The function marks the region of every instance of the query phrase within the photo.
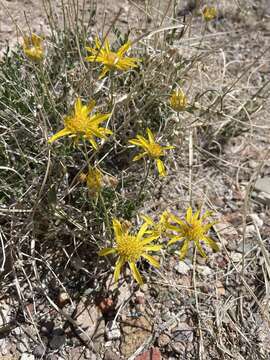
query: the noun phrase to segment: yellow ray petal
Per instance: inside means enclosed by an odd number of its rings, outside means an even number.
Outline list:
[[[48,143],[52,143],[58,139],[64,136],[70,135],[71,133],[71,131],[66,128],[65,128],[61,130],[48,139]]]
[[[186,221],[189,223],[193,222],[192,221],[192,209],[190,206],[187,210],[186,217]]]
[[[116,283],[117,282],[119,278],[122,267],[124,263],[124,258],[120,257],[119,257],[115,265],[114,275],[114,279]]]
[[[100,251],[98,253],[99,256],[106,256],[110,254],[116,253],[116,249],[114,248],[105,248]]]
[[[147,251],[160,251],[162,249],[162,245],[146,245],[145,247],[144,245],[144,250]]]
[[[133,276],[137,282],[141,285],[143,285],[143,281],[141,276],[139,272],[135,263],[133,262],[129,262],[129,265]]]
[[[187,240],[185,240],[180,250],[179,254],[180,260],[184,259],[187,253],[189,246],[189,241]]]
[[[158,170],[160,176],[166,176],[166,172],[164,164],[162,161],[163,160],[157,159],[156,158],[156,162]]]
[[[117,52],[117,55],[120,57],[122,57],[128,50],[131,46],[131,42],[129,41],[127,42],[123,45],[121,46]]]
[[[148,154],[145,152],[142,153],[137,155],[133,157],[132,161],[137,161],[146,156]]]
[[[151,265],[157,268],[161,267],[160,266],[159,262],[153,257],[151,255],[147,254],[142,254],[142,258],[143,257],[148,260]]]
[[[150,144],[154,144],[155,142],[154,136],[152,132],[148,127],[147,129],[147,133]]]

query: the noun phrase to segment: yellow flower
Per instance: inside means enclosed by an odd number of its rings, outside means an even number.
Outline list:
[[[178,112],[185,110],[185,109],[187,106],[187,98],[185,94],[182,89],[176,89],[172,94],[170,98],[170,104],[173,109]]]
[[[164,211],[161,215],[158,223],[156,223],[147,215],[141,215],[141,218],[147,223],[150,228],[151,226],[151,230],[149,230],[146,232],[150,234],[157,235],[158,237],[165,236],[166,236],[168,228],[169,222],[170,214],[168,211]]]
[[[158,245],[151,245],[150,243],[158,237],[157,235],[147,236],[149,237],[144,237],[147,230],[148,224],[144,223],[137,234],[129,234],[130,227],[123,223],[121,224],[117,219],[113,219],[113,227],[115,236],[115,240],[116,244],[115,247],[109,248],[105,248],[100,251],[98,255],[101,256],[105,256],[111,254],[117,254],[118,258],[115,265],[114,276],[115,281],[118,281],[121,270],[123,266],[126,262],[128,263],[132,274],[135,279],[140,285],[143,284],[143,281],[136,264],[140,259],[142,257],[146,259],[151,265],[155,267],[159,267],[159,262],[154,258],[148,254],[148,251],[157,251],[161,250],[162,246]]]
[[[135,63],[141,60],[137,58],[132,58],[125,56],[126,52],[128,51],[131,46],[131,42],[129,41],[119,48],[118,52],[111,51],[110,46],[108,39],[105,39],[103,48],[100,41],[96,36],[95,42],[96,48],[85,47],[87,51],[91,52],[92,55],[86,57],[87,62],[96,62],[103,63],[104,67],[99,78],[104,77],[109,71],[114,70],[118,70],[125,71],[139,66]]]
[[[209,230],[216,222],[204,223],[202,222],[212,214],[208,211],[206,211],[205,214],[200,217],[200,210],[197,210],[193,216],[191,206],[187,210],[185,220],[183,221],[178,217],[170,213],[170,219],[177,225],[169,225],[168,228],[178,234],[176,235],[170,235],[171,239],[168,244],[172,244],[180,240],[183,240],[183,244],[180,250],[179,256],[181,260],[185,257],[189,247],[189,243],[193,241],[202,257],[207,257],[199,241],[203,241],[215,251],[219,250],[218,246],[213,239],[210,238],[207,234]]]
[[[217,15],[217,11],[215,7],[207,7],[207,6],[203,9],[202,13],[203,17],[206,22],[213,20]]]
[[[166,174],[165,167],[161,159],[159,158],[165,155],[165,150],[173,149],[175,147],[173,146],[162,146],[155,142],[155,140],[153,134],[149,128],[147,128],[147,130],[148,140],[142,136],[138,135],[137,134],[137,138],[129,140],[129,143],[143,148],[144,152],[138,155],[133,158],[133,162],[139,160],[145,156],[148,156],[156,161],[157,166],[160,176],[166,176]]]
[[[43,39],[35,34],[30,35],[32,36],[28,36],[24,37],[23,42],[23,50],[26,56],[30,59],[37,62],[42,60],[44,56],[44,52],[43,43]]]
[[[92,168],[91,170],[90,168],[86,177],[87,186],[88,186],[90,194],[93,195],[97,195],[102,189],[104,184],[103,183],[103,174],[100,170],[96,168]]]
[[[51,143],[60,138],[66,136],[76,137],[76,141],[81,136],[82,136],[89,141],[94,149],[97,149],[97,144],[94,137],[98,137],[102,139],[106,139],[106,135],[113,133],[110,130],[99,126],[99,124],[103,122],[109,118],[111,114],[101,114],[97,113],[91,116],[90,115],[95,105],[95,101],[93,100],[87,105],[82,105],[81,99],[79,97],[75,103],[74,107],[74,111],[71,116],[66,116],[64,120],[65,127],[50,138],[47,142]]]

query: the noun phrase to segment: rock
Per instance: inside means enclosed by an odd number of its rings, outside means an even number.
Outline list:
[[[156,347],[155,347],[139,355],[134,359],[137,360],[162,360],[160,350]]]
[[[84,353],[84,355],[85,359],[94,360],[98,360],[97,357],[97,355],[90,350],[88,349],[86,349]]]
[[[25,353],[29,350],[28,347],[28,342],[26,338],[22,338],[24,339],[20,339],[17,343],[16,346],[17,350],[21,353]]]
[[[249,215],[250,217],[253,221],[258,227],[259,228],[261,228],[263,225],[263,220],[261,219],[260,218],[256,213],[253,213]]]
[[[118,323],[117,323],[113,321],[109,321],[106,327],[106,336],[108,340],[112,340],[119,339],[121,336],[121,332]]]
[[[174,341],[175,342],[193,342],[194,334],[193,335],[193,330],[186,322],[182,322],[178,324],[177,329],[174,330],[172,334],[172,338]]]
[[[60,348],[64,345],[66,341],[66,337],[64,331],[61,329],[59,328],[54,330],[52,336],[53,336],[49,343],[50,348],[53,350],[59,349]]]
[[[171,341],[170,335],[169,337],[167,334],[163,333],[159,336],[158,340],[158,344],[160,348],[166,347]]]
[[[187,275],[190,269],[190,267],[183,261],[179,261],[174,267],[175,271],[180,274],[183,275]]]
[[[149,319],[145,316],[141,316],[137,318],[127,318],[125,322],[121,323],[122,335],[121,350],[122,356],[126,359],[130,356],[150,337],[152,333],[152,326]]]
[[[104,338],[105,326],[105,322],[103,318],[102,314],[99,308],[94,304],[88,305],[84,298],[82,299],[77,307],[77,313],[75,319],[78,324],[82,330],[75,328],[75,332],[86,342],[90,341],[92,338],[96,340],[103,340]]]
[[[33,355],[38,358],[42,358],[45,353],[46,350],[42,344],[40,344],[36,346],[35,347],[33,350]]]
[[[23,353],[20,358],[20,360],[35,360],[35,359],[34,355],[32,355],[28,353]]]
[[[212,269],[210,267],[201,265],[197,265],[196,268],[198,273],[202,275],[203,276],[208,276],[212,274]]]
[[[184,355],[186,351],[186,348],[184,343],[180,342],[172,342],[171,344],[171,348],[178,354],[182,354]]]
[[[270,177],[266,177],[258,179],[257,180],[254,185],[254,189],[259,192],[263,192],[269,194],[270,194]]]
[[[109,349],[107,350],[106,351],[104,355],[104,360],[119,360],[120,357],[118,357],[120,356],[111,350]]]
[[[242,254],[238,252],[231,252],[230,256],[232,261],[235,263],[237,263],[241,261],[242,259]]]

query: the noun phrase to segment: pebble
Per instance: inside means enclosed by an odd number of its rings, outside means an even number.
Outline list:
[[[231,252],[230,256],[232,261],[236,263],[240,262],[242,259],[242,254],[238,252]]]
[[[107,349],[104,356],[104,360],[119,360],[119,355],[112,351],[113,350],[108,349],[108,351]]]
[[[20,358],[20,360],[35,360],[35,356],[28,353],[23,353]]]
[[[183,261],[179,261],[174,267],[175,271],[180,274],[183,275],[187,275],[190,269],[190,267]]]
[[[197,265],[196,270],[197,268],[197,272],[203,276],[208,276],[212,274],[212,269],[210,267],[201,265]]]
[[[25,339],[21,339],[23,340],[18,341],[16,346],[17,350],[21,353],[26,353],[28,351],[27,340]]]
[[[160,348],[166,347],[171,341],[171,338],[166,334],[162,333],[159,337],[158,340],[158,344]]]
[[[58,349],[64,345],[66,341],[66,337],[64,331],[61,329],[55,329],[53,333],[53,336],[49,344],[51,349],[54,350]]]
[[[120,329],[119,324],[113,321],[109,321],[106,327],[106,337],[108,340],[112,340],[119,339],[121,337],[121,333]]]
[[[33,355],[38,358],[42,358],[43,354],[44,356],[45,350],[45,349],[43,345],[41,344],[40,344],[36,346],[35,347],[33,350]]]

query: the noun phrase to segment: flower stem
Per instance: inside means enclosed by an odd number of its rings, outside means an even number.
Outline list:
[[[137,196],[137,202],[139,202],[143,191],[144,189],[149,175],[151,162],[149,160],[146,168],[145,177],[142,184],[139,192]]]

